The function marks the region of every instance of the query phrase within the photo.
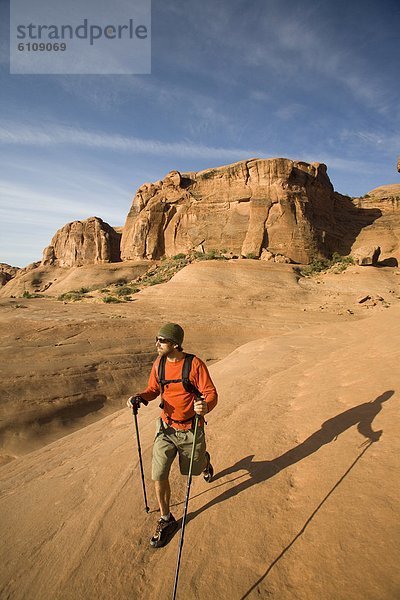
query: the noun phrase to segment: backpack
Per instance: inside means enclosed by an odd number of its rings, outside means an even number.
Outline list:
[[[161,399],[164,391],[164,387],[170,383],[178,383],[182,382],[184,388],[188,393],[194,394],[198,397],[202,396],[201,392],[196,388],[189,378],[192,362],[195,356],[196,355],[190,354],[185,354],[184,364],[182,370],[182,378],[180,379],[169,380],[165,379],[165,372],[166,356],[162,356],[159,363],[158,368],[158,382],[160,387],[161,395]],[[160,404],[160,408],[164,408],[164,403],[163,398]]]

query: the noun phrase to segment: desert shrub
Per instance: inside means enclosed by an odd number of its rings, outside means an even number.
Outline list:
[[[140,291],[140,288],[132,286],[124,286],[120,288],[114,293],[119,297],[124,296],[129,296],[136,293]]]
[[[74,290],[61,294],[58,298],[59,301],[72,301],[74,302],[82,299],[83,295],[83,293],[77,290]]]
[[[161,274],[155,274],[151,276],[144,282],[145,284],[150,286],[159,284],[164,282],[168,280],[169,278],[168,276],[167,278]]]
[[[330,267],[330,262],[328,259],[314,258],[310,264],[300,269],[300,274],[304,276],[311,276],[326,270]]]
[[[172,256],[173,260],[178,260],[187,258],[185,257],[187,256],[183,253],[177,253],[179,254]]]
[[[226,257],[222,256],[222,255],[221,251],[215,249],[211,249],[205,253],[198,252],[194,252],[192,257],[196,260],[226,260]]]
[[[125,278],[121,278],[119,279],[115,282],[115,286],[122,286],[126,284],[127,283],[127,279]]]
[[[103,297],[102,300],[105,303],[118,303],[122,302],[122,300],[114,296],[109,295]]]
[[[215,249],[210,249],[207,254],[208,254],[209,258],[214,259],[218,258],[220,255],[219,251]]]
[[[247,254],[246,253],[245,258],[250,259],[258,259],[259,257],[254,253],[251,252]]]
[[[334,271],[338,273],[343,271],[349,266],[354,263],[354,259],[350,256],[342,256],[336,252],[333,254],[331,259],[321,258],[317,258],[313,259],[311,263],[299,270],[300,275],[305,276],[311,276],[322,272],[334,267]]]
[[[32,283],[33,286],[37,286],[41,285],[42,282],[40,278],[34,278],[31,283]]]
[[[85,294],[89,292],[90,291],[89,288],[86,287],[82,287],[77,291],[81,294]]]
[[[30,291],[24,291],[22,297],[26,299],[41,298],[45,297],[43,294],[33,293],[28,292]]]
[[[122,296],[126,296],[132,294],[130,293],[134,293],[133,290],[133,289],[137,289],[129,286],[123,286],[121,287],[115,291],[115,293],[118,297]]]
[[[342,256],[339,254],[335,252],[332,256],[331,263],[331,267],[334,267],[336,273],[337,272],[341,272],[345,270],[349,266],[353,264],[354,264],[354,260],[352,256],[350,255],[346,256]]]

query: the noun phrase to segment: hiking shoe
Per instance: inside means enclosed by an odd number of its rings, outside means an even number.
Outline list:
[[[209,483],[211,482],[214,474],[214,470],[212,465],[210,461],[210,455],[206,450],[207,465],[204,471],[203,472],[203,477],[206,482]]]
[[[164,547],[170,539],[173,534],[177,529],[179,525],[171,513],[168,522],[161,518],[158,520],[155,533],[150,540],[150,545],[155,548]]]

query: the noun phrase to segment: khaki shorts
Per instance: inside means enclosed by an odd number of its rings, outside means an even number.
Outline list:
[[[188,475],[193,442],[193,430],[181,431],[176,430],[165,423],[161,418],[157,419],[156,434],[153,448],[152,471],[152,480],[159,481],[168,479],[171,466],[177,454],[179,455],[179,461],[180,471],[182,475]],[[206,450],[204,427],[198,427],[197,432],[192,474],[195,475],[200,475],[206,467],[207,461],[205,454]]]

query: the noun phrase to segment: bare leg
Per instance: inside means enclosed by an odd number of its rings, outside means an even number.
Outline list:
[[[159,504],[161,515],[165,515],[169,514],[170,510],[169,506],[170,504],[170,497],[171,493],[170,486],[168,478],[167,480],[155,481],[155,490],[157,499]]]

